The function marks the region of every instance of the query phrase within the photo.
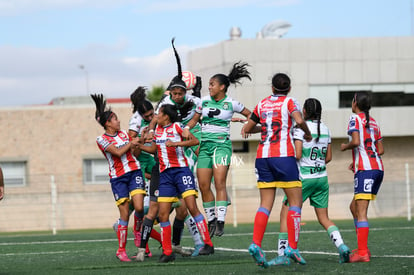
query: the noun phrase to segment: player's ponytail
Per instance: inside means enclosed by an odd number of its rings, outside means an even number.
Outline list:
[[[142,86],[139,86],[130,96],[131,101],[133,106],[133,113],[138,112],[141,116],[145,114],[147,111],[155,109],[154,108],[152,104],[152,103],[147,100],[146,99],[146,88]]]
[[[314,140],[319,143],[320,133],[321,115],[322,111],[322,107],[320,101],[315,98],[309,98],[305,101],[304,105],[305,113],[305,120],[317,120],[317,138]]]
[[[174,53],[176,59],[177,67],[177,74],[171,81],[168,88],[169,90],[173,88],[178,87],[184,89],[185,92],[186,90],[186,85],[184,81],[182,79],[182,68],[180,58],[178,53],[174,45],[175,37],[174,39],[173,37],[171,42]]]
[[[91,98],[92,98],[96,106],[95,118],[98,123],[103,127],[105,128],[105,126],[106,122],[110,120],[113,114],[113,113],[110,108],[106,108],[106,99],[103,98],[103,94],[91,94]]]
[[[243,63],[240,61],[234,64],[229,74],[229,75],[220,74],[216,74],[211,77],[211,78],[216,79],[219,83],[221,85],[225,85],[225,87],[224,91],[227,92],[228,87],[232,84],[241,84],[241,83],[240,79],[245,78],[249,78],[247,79],[251,80],[250,73],[247,69],[249,65],[248,63]]]
[[[167,104],[163,105],[160,107],[160,111],[169,117],[171,123],[177,122],[181,122],[183,117],[187,116],[186,115],[193,106],[195,104],[191,101],[187,101],[180,107],[174,104]]]
[[[369,111],[371,108],[371,98],[370,93],[365,91],[361,91],[356,93],[355,92],[354,99],[353,99],[359,109],[364,112],[366,121],[365,128],[369,129],[370,120],[370,116]]]

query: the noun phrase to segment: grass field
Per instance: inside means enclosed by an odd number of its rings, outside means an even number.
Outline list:
[[[252,238],[253,224],[239,225],[236,229],[230,225],[226,226],[224,236],[213,238],[215,249],[215,255],[184,258],[178,255],[174,263],[159,264],[158,259],[162,252],[156,241],[150,239],[150,248],[154,256],[141,263],[135,262],[125,263],[119,262],[115,257],[117,246],[116,234],[111,230],[63,231],[54,236],[50,232],[12,233],[0,233],[0,274],[163,274],[271,274],[275,273],[282,274],[319,274],[323,273],[348,274],[414,274],[414,222],[401,218],[370,220],[370,228],[369,245],[372,255],[371,262],[367,263],[339,264],[337,252],[327,234],[317,222],[306,222],[302,227],[299,245],[302,255],[308,263],[304,266],[293,263],[289,266],[275,266],[265,269],[258,268],[247,251]],[[263,244],[267,260],[274,258],[276,254],[278,224],[274,223],[268,225]],[[356,247],[356,236],[352,221],[335,221],[341,232],[346,244],[352,249]],[[129,257],[136,252],[132,238],[132,233],[129,233],[127,249]],[[185,229],[182,245],[189,248],[193,246],[189,234]]]

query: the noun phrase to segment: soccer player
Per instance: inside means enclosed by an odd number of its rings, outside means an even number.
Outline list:
[[[104,128],[105,132],[103,135],[97,137],[97,144],[99,148],[108,161],[110,181],[113,194],[119,210],[120,217],[117,230],[117,234],[119,245],[116,255],[119,260],[125,262],[131,261],[128,257],[125,250],[127,239],[129,215],[129,207],[130,197],[132,198],[133,204],[136,212],[143,216],[143,201],[145,194],[145,185],[140,168],[140,164],[136,157],[140,152],[138,139],[132,139],[126,131],[120,129],[120,122],[116,114],[110,109],[106,109],[106,100],[104,100],[102,94],[96,95],[90,95],[96,104],[95,120]]]
[[[353,216],[356,228],[358,248],[350,257],[350,262],[370,262],[370,252],[368,248],[368,244],[369,226],[367,214],[369,202],[375,199],[383,180],[384,168],[381,157],[384,153],[382,138],[380,128],[374,118],[370,116],[369,110],[371,109],[371,98],[369,93],[365,92],[356,92],[352,101],[352,114],[349,120],[348,127],[349,142],[341,144],[341,151],[352,150],[353,163],[348,168],[354,172],[354,196],[350,205],[350,209]]]
[[[348,262],[350,253],[349,249],[344,243],[338,228],[328,217],[329,186],[326,168],[326,164],[330,162],[332,158],[331,137],[328,127],[321,121],[322,109],[320,101],[315,98],[310,98],[305,101],[302,112],[307,125],[312,135],[312,139],[309,143],[304,138],[304,130],[297,128],[294,129],[294,141],[297,161],[299,166],[300,178],[302,182],[302,194],[303,202],[309,198],[311,207],[313,206],[319,222],[327,231],[331,240],[338,250],[340,263]],[[288,262],[284,253],[288,238],[286,221],[289,208],[287,202],[287,198],[285,195],[280,215],[280,231],[278,243],[278,257],[270,261],[268,265],[283,265]]]
[[[226,181],[232,154],[232,143],[230,139],[230,123],[234,113],[239,113],[248,118],[251,112],[240,102],[227,96],[227,91],[230,84],[240,83],[240,78],[247,78],[251,80],[250,74],[246,68],[249,65],[246,63],[236,62],[228,75],[220,74],[216,74],[211,77],[209,83],[209,95],[202,98],[202,108],[201,113],[196,113],[191,120],[187,124],[184,131],[184,137],[188,137],[189,132],[197,123],[201,116],[201,141],[198,158],[197,169],[197,176],[202,197],[204,210],[207,216],[210,235],[223,236],[225,220],[229,200],[226,189]],[[216,198],[211,189],[211,183],[213,176],[216,193]]]
[[[129,128],[128,133],[133,138],[138,137],[143,140],[145,131],[148,131],[148,127],[154,116],[154,108],[151,102],[146,99],[146,91],[145,87],[139,86],[130,96],[133,108],[133,114],[129,122]],[[142,241],[141,231],[143,222],[143,218],[140,213],[135,212],[134,217],[134,225],[133,229],[135,245],[141,248],[139,251],[143,252],[143,248],[145,248],[144,256],[150,256],[152,255],[148,247],[148,239],[150,236],[161,242],[161,236],[156,230],[152,230],[145,236],[141,247],[141,239]],[[142,152],[138,157],[146,184],[146,191],[149,196],[149,186],[150,182],[146,179],[151,177],[152,170],[156,163],[153,156],[146,152]],[[150,207],[153,212],[157,213],[158,209],[155,201],[147,196],[145,198],[145,203],[149,205],[147,213],[147,215]],[[143,255],[138,255],[135,260],[139,261],[143,260]],[[151,143],[147,143],[147,145],[151,145]]]
[[[291,131],[295,121],[297,126],[304,131],[304,140],[309,141],[313,138],[303,118],[297,101],[293,98],[286,95],[291,91],[290,79],[286,74],[278,73],[272,77],[272,95],[265,98],[256,106],[252,114],[241,131],[246,134],[254,132],[256,124],[261,124],[261,140],[258,147],[255,166],[257,179],[257,185],[260,191],[260,206],[255,217],[252,243],[249,247],[249,253],[253,256],[258,266],[268,267],[264,253],[261,249],[261,245],[271,211],[273,207],[277,187],[282,188],[286,194],[289,205],[287,217],[288,247],[284,250],[285,255],[302,264],[307,263],[300,254],[297,245],[299,237],[302,201],[302,187],[296,162]]]
[[[214,248],[209,235],[204,217],[198,209],[196,202],[197,190],[195,184],[194,177],[188,166],[187,160],[184,155],[184,147],[197,145],[199,142],[191,133],[189,139],[185,140],[182,135],[183,130],[180,124],[176,122],[178,118],[177,109],[175,105],[166,104],[160,107],[157,119],[157,126],[154,137],[152,147],[140,146],[142,150],[152,153],[158,152],[158,156],[160,165],[160,176],[158,201],[159,205],[159,219],[161,228],[163,253],[158,261],[164,263],[176,260],[173,252],[171,240],[171,227],[169,218],[172,202],[177,201],[179,196],[182,197],[191,215],[194,219],[205,244],[203,248],[199,251],[199,255],[208,255],[214,253]],[[193,104],[192,102],[186,102],[181,110],[189,110]]]

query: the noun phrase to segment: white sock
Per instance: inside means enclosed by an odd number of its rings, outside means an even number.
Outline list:
[[[185,220],[185,224],[186,224],[191,236],[192,236],[195,246],[204,244],[197,228],[197,225],[195,221],[192,216],[188,215]]]

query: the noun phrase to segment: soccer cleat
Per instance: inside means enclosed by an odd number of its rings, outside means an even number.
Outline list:
[[[149,258],[153,256],[152,255],[151,251],[147,251],[149,252],[145,252],[145,258]]]
[[[338,247],[339,257],[339,263],[345,263],[349,262],[350,252],[349,248],[344,244],[342,244]]]
[[[224,221],[217,221],[216,225],[216,229],[215,234],[217,236],[222,236],[224,233]]]
[[[302,256],[300,254],[298,249],[293,249],[288,245],[284,252],[286,256],[290,257],[292,259],[296,262],[305,266],[306,262]]]
[[[142,232],[138,231],[133,230],[134,238],[134,243],[136,247],[140,247],[141,239],[141,233]]]
[[[200,251],[204,246],[204,244],[200,244],[196,245],[192,254],[190,255],[193,257],[194,257],[198,256]]]
[[[270,266],[274,265],[275,266],[283,265],[287,266],[290,265],[290,258],[289,258],[286,256],[277,256],[277,257],[273,259],[266,263]]]
[[[351,263],[358,262],[370,262],[370,255],[369,257],[368,252],[366,255],[362,256],[357,253],[353,253],[355,254],[351,254],[349,258],[349,262]]]
[[[173,245],[172,247],[172,251],[175,253],[181,254],[184,258],[185,257],[191,256],[191,252],[182,248],[181,245]]]
[[[175,260],[175,257],[174,253],[173,253],[169,255],[165,255],[164,253],[160,256],[159,261],[161,263],[166,263],[171,262]]]
[[[116,257],[122,262],[129,262],[131,261],[128,257],[125,250],[123,249],[119,249],[116,254]]]
[[[140,262],[144,262],[145,254],[145,248],[138,248],[138,251],[135,258],[135,261]]]
[[[205,244],[199,251],[199,255],[207,255],[214,254],[214,247],[207,244]]]
[[[216,226],[217,220],[215,217],[213,220],[208,222],[208,229],[210,237],[211,239],[214,235],[216,230]]]
[[[262,266],[260,267],[267,268],[268,266],[268,264],[265,258],[265,254],[259,246],[253,243],[248,248],[249,253],[254,259],[257,265]]]

